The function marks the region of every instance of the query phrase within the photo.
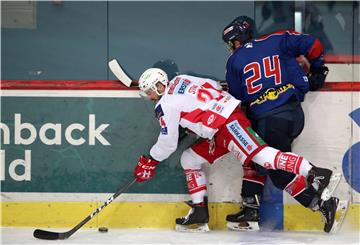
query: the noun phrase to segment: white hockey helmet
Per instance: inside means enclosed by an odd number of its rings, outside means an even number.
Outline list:
[[[156,86],[159,82],[165,86],[166,89],[168,82],[168,77],[166,73],[162,70],[158,68],[150,68],[143,72],[144,73],[140,76],[139,83],[139,87],[142,93],[139,93],[143,96],[146,96],[146,92],[147,92],[151,89],[156,92],[159,96],[164,95],[158,91],[157,86]]]

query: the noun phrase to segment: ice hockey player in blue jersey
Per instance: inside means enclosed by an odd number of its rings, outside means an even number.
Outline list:
[[[232,95],[241,100],[254,129],[270,146],[275,147],[283,151],[291,151],[291,145],[293,141],[301,132],[304,126],[304,115],[301,105],[305,95],[309,90],[314,91],[322,87],[329,69],[324,65],[324,51],[321,43],[316,37],[288,30],[276,32],[260,38],[254,38],[255,22],[247,16],[239,16],[224,28],[222,37],[224,42],[229,46],[231,53],[226,66],[226,79],[229,91]],[[242,230],[258,229],[260,198],[268,175],[275,186],[287,192],[305,207],[309,208],[314,211],[320,211],[325,219],[324,232],[330,232],[333,226],[339,199],[334,196],[325,201],[319,197],[314,186],[307,186],[304,178],[300,176],[280,170],[267,170],[255,164],[255,168],[244,168],[244,174],[241,193],[243,204],[240,212],[227,216],[228,225],[229,229]],[[303,69],[299,64],[296,58],[302,55],[310,62],[310,72],[306,75]]]
[[[228,60],[226,68],[226,81],[228,82],[229,90],[236,97],[241,98],[242,102],[246,104],[249,111],[249,115],[253,118],[263,117],[265,113],[283,104],[293,97],[299,101],[303,101],[306,92],[316,90],[322,87],[329,69],[324,64],[323,47],[319,40],[313,36],[299,33],[290,30],[277,32],[257,39],[252,39],[250,19],[247,23],[244,17],[239,17],[228,26],[224,31],[223,39],[234,51]],[[311,68],[309,79],[295,59],[303,54],[310,62]],[[234,34],[243,30],[246,32],[239,35]]]

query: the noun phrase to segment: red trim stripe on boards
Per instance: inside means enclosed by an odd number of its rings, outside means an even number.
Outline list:
[[[0,85],[0,89],[9,90],[138,90],[138,88],[134,87],[129,88],[124,85],[118,81],[104,80],[1,80]]]
[[[129,88],[125,86],[119,81],[105,80],[0,80],[0,89],[5,90],[138,90],[138,87],[133,87]],[[324,86],[320,91],[360,91],[360,82],[351,82],[345,81],[343,82],[326,82]]]
[[[360,55],[332,55],[328,54],[326,55],[325,56],[325,63],[335,63],[342,64],[346,63],[353,64],[359,64],[360,62]]]

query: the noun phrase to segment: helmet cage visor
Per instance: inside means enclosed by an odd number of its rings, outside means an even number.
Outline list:
[[[154,83],[151,84],[151,86],[143,87],[141,87],[139,93],[141,97],[146,97],[148,96],[150,91],[154,91],[157,95],[161,96],[163,95],[165,90],[161,93],[158,89],[158,84],[160,83],[165,86],[165,89],[167,88],[167,83],[163,82],[159,80]]]

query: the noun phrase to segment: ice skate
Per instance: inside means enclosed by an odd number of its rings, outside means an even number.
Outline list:
[[[329,200],[332,194],[335,190],[341,178],[341,173],[334,173],[330,170],[329,169],[316,167],[314,166],[309,172],[307,179],[308,185],[312,185],[313,187],[318,193],[322,200],[326,201]]]
[[[335,219],[336,211],[338,206],[339,200],[339,199],[335,197],[331,197],[329,200],[325,201],[320,199],[319,201],[320,203],[319,211],[320,211],[322,216],[325,223],[324,227],[324,231],[328,233],[330,232],[333,226]]]
[[[258,231],[259,229],[259,200],[257,196],[256,194],[255,197],[248,197],[243,199],[243,207],[238,213],[230,215],[227,215],[226,219],[227,221],[227,227],[232,230],[241,231]]]
[[[341,227],[347,211],[349,201],[347,200],[339,200],[339,199],[335,197],[331,197],[328,201],[323,202],[321,206],[320,207],[320,211],[325,222],[324,231],[328,233],[334,233],[338,232]]]
[[[208,232],[209,230],[208,224],[209,218],[207,199],[203,202],[198,204],[194,204],[190,201],[184,203],[188,204],[191,208],[188,213],[185,217],[177,218],[176,221],[176,228],[175,226],[176,231],[187,232]]]

